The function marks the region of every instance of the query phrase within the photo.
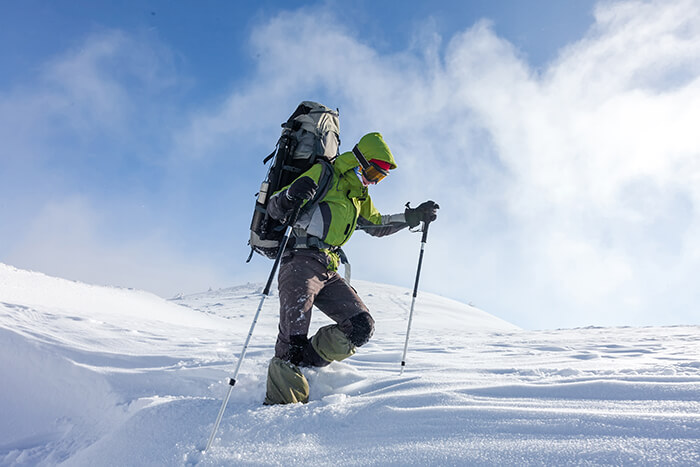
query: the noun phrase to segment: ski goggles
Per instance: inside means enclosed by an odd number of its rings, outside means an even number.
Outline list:
[[[364,177],[371,183],[375,184],[384,179],[389,174],[390,164],[384,161],[373,159],[367,160],[359,149],[357,145],[353,149],[353,153],[360,164],[360,168]]]

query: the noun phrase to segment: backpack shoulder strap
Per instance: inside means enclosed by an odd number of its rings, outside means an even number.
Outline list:
[[[333,167],[327,159],[320,158],[317,162],[321,164],[322,168],[318,184],[318,188],[313,198],[306,203],[302,209],[302,212],[306,212],[326,196],[331,187],[333,178]]]
[[[332,184],[333,176],[333,166],[328,160],[324,159],[320,159],[320,163],[322,164],[322,170],[321,174],[319,178],[319,188],[315,197],[314,198],[314,202],[322,200],[326,195],[330,189]]]

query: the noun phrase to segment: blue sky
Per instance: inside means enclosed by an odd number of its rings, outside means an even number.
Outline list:
[[[0,262],[77,280],[150,290],[165,296],[264,280],[271,264],[260,257],[245,265],[247,232],[255,192],[265,172],[260,160],[274,147],[280,124],[301,100],[316,100],[341,110],[341,150],[348,150],[365,132],[381,131],[396,156],[400,168],[372,191],[375,203],[383,213],[401,212],[403,204],[433,198],[442,205],[440,218],[431,231],[421,283],[423,289],[465,301],[525,328],[613,325],[699,324],[697,278],[700,273],[700,139],[695,128],[700,112],[700,4],[682,1],[561,1],[405,2],[182,2],[13,2],[3,5],[0,32]],[[356,278],[412,287],[420,236],[404,232],[381,240],[358,233],[347,248]]]

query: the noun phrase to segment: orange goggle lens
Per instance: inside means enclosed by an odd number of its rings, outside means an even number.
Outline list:
[[[369,182],[373,183],[377,183],[385,178],[388,174],[388,172],[377,165],[371,162],[368,166],[361,169],[364,176]]]

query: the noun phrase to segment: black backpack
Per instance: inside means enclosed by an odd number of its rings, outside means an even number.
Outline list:
[[[284,232],[285,226],[267,214],[267,204],[270,196],[289,184],[301,174],[319,162],[323,163],[323,169],[316,196],[305,205],[302,213],[310,208],[325,195],[332,179],[333,172],[331,163],[338,154],[340,142],[338,112],[315,102],[303,101],[286,122],[282,124],[282,132],[274,151],[263,160],[264,165],[271,161],[267,175],[260,187],[251,224],[249,244],[252,250],[247,262],[251,259],[254,251],[271,259],[276,257]]]

